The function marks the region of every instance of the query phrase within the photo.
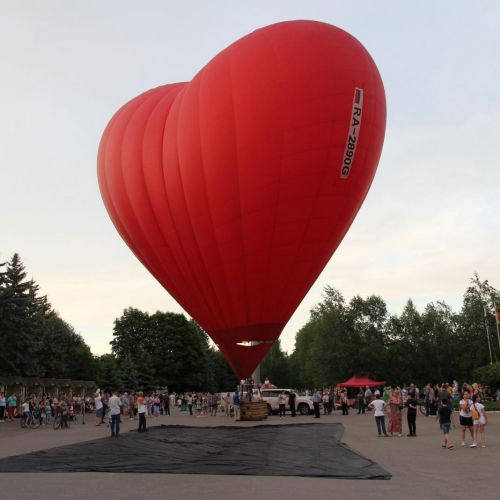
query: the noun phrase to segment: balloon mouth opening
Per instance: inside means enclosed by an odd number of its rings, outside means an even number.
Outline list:
[[[257,346],[261,344],[271,344],[275,341],[271,341],[265,340],[263,341],[241,341],[236,343],[236,345],[246,347],[252,347]]]

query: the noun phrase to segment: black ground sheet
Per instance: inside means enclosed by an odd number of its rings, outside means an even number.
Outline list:
[[[343,424],[329,424],[262,425],[251,427],[204,427],[168,426],[150,427],[147,433],[127,432],[116,438],[108,437],[7,458],[0,460],[0,472],[106,472],[241,475],[326,477],[357,479],[390,479],[391,475],[379,465],[355,452],[340,441],[343,433]]]

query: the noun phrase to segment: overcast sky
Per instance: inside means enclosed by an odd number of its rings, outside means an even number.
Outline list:
[[[375,181],[347,236],[284,330],[281,345],[293,351],[295,333],[308,319],[310,308],[321,299],[322,290],[327,283],[340,289],[345,296],[378,294],[386,300],[390,313],[399,313],[410,296],[420,308],[431,301],[444,300],[457,310],[474,271],[500,288],[500,91],[500,2],[441,1],[402,2],[277,1],[130,1],[0,0],[0,262],[18,251],[29,272],[64,319],[73,325],[97,354],[108,352],[114,320],[129,305],[152,313],[158,310],[183,311],[134,257],[111,224],[99,195],[96,173],[96,155],[100,137],[109,119],[122,104],[145,90],[166,83],[190,80],[202,66],[230,43],[260,27],[283,20],[310,19],[331,23],[350,32],[364,44],[377,64],[386,88],[388,119],[384,149]]]

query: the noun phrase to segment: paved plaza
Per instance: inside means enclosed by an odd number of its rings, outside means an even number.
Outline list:
[[[267,477],[155,474],[52,473],[20,473],[0,474],[2,498],[15,499],[114,499],[163,498],[217,500],[235,497],[239,500],[278,498],[309,500],[336,497],[346,499],[368,498],[372,499],[393,498],[429,499],[438,498],[470,499],[486,495],[494,497],[498,494],[498,467],[500,456],[500,414],[489,414],[489,424],[487,428],[487,447],[474,449],[460,446],[459,429],[451,431],[456,448],[451,451],[441,448],[441,432],[433,417],[417,416],[417,438],[402,437],[386,438],[377,437],[373,415],[369,413],[362,415],[352,413],[347,416],[335,415],[323,416],[318,420],[311,417],[283,418],[272,416],[265,423],[282,424],[313,422],[318,426],[325,423],[342,422],[345,428],[343,442],[388,470],[394,476],[389,481],[327,479],[292,477]],[[108,436],[109,429],[104,426],[96,427],[93,418],[88,418],[86,425],[74,425],[70,429],[55,431],[51,428],[21,429],[18,422],[0,424],[0,458]],[[174,410],[173,415],[148,419],[148,425],[174,424],[179,425],[210,426],[230,425],[251,426],[250,422],[234,422],[224,417],[190,417]],[[138,422],[126,420],[122,426],[122,432],[135,429]]]

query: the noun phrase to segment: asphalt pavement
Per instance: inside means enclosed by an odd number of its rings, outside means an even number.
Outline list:
[[[154,474],[68,473],[0,473],[0,498],[49,500],[60,499],[146,499],[219,500],[235,497],[239,500],[260,500],[282,498],[289,500],[308,500],[335,497],[346,499],[385,499],[400,498],[423,499],[443,498],[464,499],[478,498],[484,495],[494,498],[498,495],[498,465],[500,457],[500,414],[490,414],[486,434],[487,448],[460,447],[459,429],[452,430],[455,450],[441,449],[442,434],[434,417],[417,417],[417,437],[402,437],[378,438],[373,415],[369,413],[362,415],[352,412],[346,417],[337,413],[317,419],[301,416],[280,418],[276,416],[271,417],[264,423],[283,424],[313,422],[317,425],[333,422],[342,422],[346,431],[342,440],[353,449],[376,462],[392,474],[392,480],[351,480],[320,478],[287,477]],[[55,431],[51,428],[21,429],[18,421],[0,424],[0,458],[27,453],[108,436],[109,428],[95,425],[94,418],[88,418],[85,425],[77,424],[68,429]],[[226,425],[251,426],[251,422],[236,422],[224,416],[187,416],[175,410],[172,415],[148,419],[148,425],[175,424],[179,425],[212,426]],[[122,432],[135,430],[137,422],[126,419],[122,425]]]

